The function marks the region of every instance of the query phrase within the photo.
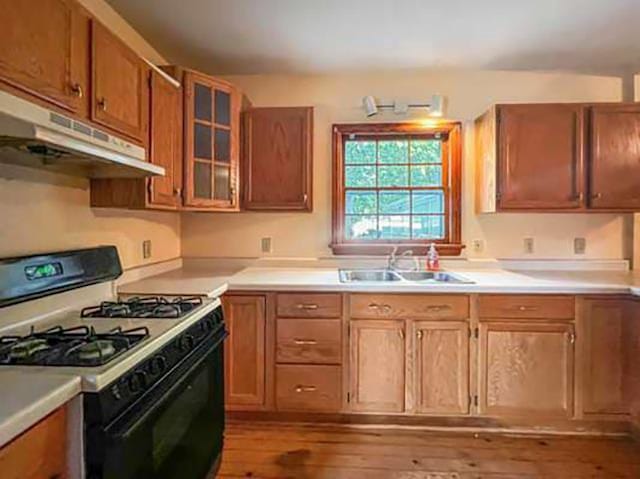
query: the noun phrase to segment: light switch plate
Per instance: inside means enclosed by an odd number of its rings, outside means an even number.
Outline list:
[[[585,254],[586,250],[586,238],[582,237],[578,237],[574,238],[574,254],[579,255]]]
[[[481,253],[484,249],[484,240],[480,239],[475,239],[473,240],[472,241],[472,248],[473,252],[477,253]]]
[[[272,238],[270,237],[265,237],[261,238],[261,252],[267,254],[273,253],[272,252]]]
[[[151,240],[144,240],[142,244],[142,247],[143,259],[148,259],[150,258],[152,254],[151,245]]]
[[[524,248],[524,252],[527,254],[533,254],[534,252],[534,238],[528,237],[530,238],[524,238],[524,243],[523,241]]]

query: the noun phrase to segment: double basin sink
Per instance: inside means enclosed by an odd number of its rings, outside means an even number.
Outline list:
[[[460,275],[448,272],[416,271],[398,271],[390,269],[339,269],[339,278],[340,282],[345,283],[373,282],[403,282],[426,283],[469,284],[474,282]]]

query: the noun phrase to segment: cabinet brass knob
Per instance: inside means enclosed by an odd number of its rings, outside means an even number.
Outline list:
[[[104,98],[100,98],[97,103],[98,107],[103,111],[106,111],[107,109],[107,102],[105,98],[103,97]]]
[[[78,83],[71,83],[70,88],[71,92],[78,98],[82,98],[84,94],[83,90],[80,84]]]

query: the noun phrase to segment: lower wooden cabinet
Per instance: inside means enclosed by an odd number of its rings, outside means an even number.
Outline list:
[[[636,364],[638,351],[634,351],[634,345],[637,340],[637,320],[631,317],[633,303],[625,300],[597,298],[599,299],[586,299],[582,302],[581,311],[577,318],[578,357],[577,372],[579,379],[578,388],[580,411],[584,416],[597,415],[620,415],[629,413],[632,401],[630,383]]]
[[[426,414],[468,414],[469,407],[469,324],[465,321],[414,321],[412,325],[414,341],[413,368],[414,372],[415,412]]]
[[[351,320],[350,325],[350,410],[364,412],[397,413],[405,411],[405,367],[406,361],[405,336],[405,321],[399,320]]]
[[[481,323],[480,328],[480,370],[479,403],[480,413],[484,415],[497,416],[557,417],[568,418],[573,414],[573,386],[574,340],[573,325],[569,323],[550,323],[513,321]]]
[[[266,397],[265,378],[266,364],[265,360],[266,316],[266,296],[226,295],[223,301],[226,325],[230,335],[225,343],[225,401],[228,409],[264,409]]]
[[[67,477],[67,415],[65,407],[61,407],[0,449],[0,476],[4,479],[62,479]]]

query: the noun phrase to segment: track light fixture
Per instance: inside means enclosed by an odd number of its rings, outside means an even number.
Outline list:
[[[434,117],[442,117],[444,113],[444,96],[436,94],[432,96],[429,103],[408,103],[397,100],[390,104],[378,104],[376,100],[373,96],[367,96],[363,97],[362,101],[367,117],[372,117],[379,113],[379,109],[393,109],[395,114],[406,114],[410,108],[426,108],[428,111],[428,115]]]

